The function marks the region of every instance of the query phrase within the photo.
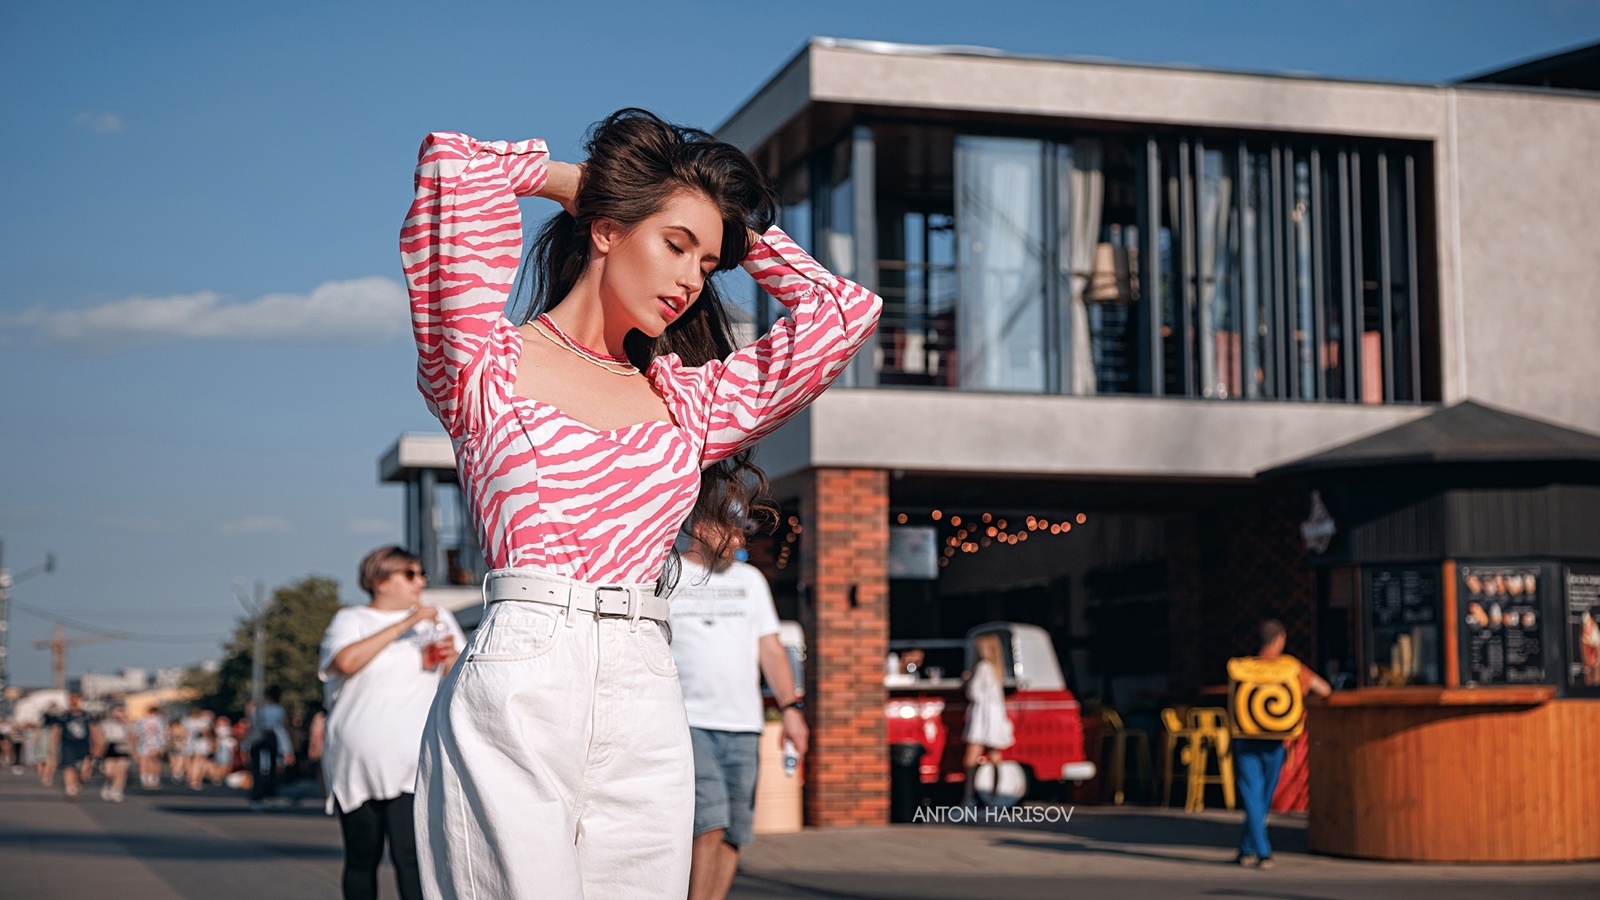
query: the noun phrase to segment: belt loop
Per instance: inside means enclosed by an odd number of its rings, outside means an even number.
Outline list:
[[[568,596],[565,617],[565,623],[566,627],[571,628],[576,627],[573,615],[576,601],[577,589],[569,582],[566,586]]]
[[[491,572],[486,572],[481,585],[481,592],[483,610],[486,611],[488,602],[487,593],[487,586],[493,573]]]
[[[639,619],[642,612],[643,604],[642,600],[637,589],[631,588],[626,592],[630,602],[630,632],[637,633]]]

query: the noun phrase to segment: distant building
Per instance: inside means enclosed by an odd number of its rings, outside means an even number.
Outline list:
[[[86,700],[93,701],[121,694],[127,694],[146,690],[150,685],[151,680],[148,672],[141,668],[125,668],[117,673],[86,673],[79,678],[80,691]]]

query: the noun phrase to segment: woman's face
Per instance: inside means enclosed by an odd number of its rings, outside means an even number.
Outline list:
[[[384,595],[386,599],[407,605],[416,605],[420,600],[426,580],[419,562],[405,562],[396,568],[382,581],[377,585],[375,593]]]
[[[605,263],[599,289],[605,311],[652,338],[657,337],[698,299],[707,280],[718,265],[724,225],[715,205],[702,195],[682,190],[672,195],[659,211],[626,231],[606,220],[594,224],[595,249],[604,256]]]

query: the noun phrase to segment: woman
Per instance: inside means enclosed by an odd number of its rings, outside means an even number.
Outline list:
[[[400,237],[419,353],[419,386],[455,443],[459,474],[491,572],[484,591],[490,605],[462,663],[441,687],[425,733],[418,785],[419,851],[430,897],[682,897],[687,890],[693,811],[693,765],[684,709],[665,632],[666,590],[658,591],[674,537],[687,517],[731,524],[762,480],[747,451],[823,391],[871,336],[882,303],[870,292],[830,274],[774,228],[775,197],[747,156],[703,132],[670,125],[642,110],[622,110],[594,127],[583,166],[550,162],[544,142],[483,142],[458,134],[431,134],[422,147],[413,206]],[[736,352],[711,275],[740,263],[790,311],[762,339]],[[564,208],[540,230],[530,257],[531,317],[519,327],[503,316],[522,242],[517,197],[544,196]],[[726,487],[697,502],[702,469]]]
[[[195,791],[201,790],[204,780],[210,769],[212,749],[211,731],[212,727],[212,712],[190,706],[188,715],[180,722],[184,733],[182,753],[182,772],[190,788]]]
[[[212,755],[209,770],[209,778],[215,785],[225,785],[228,774],[233,771],[235,764],[235,757],[238,746],[232,721],[226,715],[217,715],[213,726]]]
[[[370,552],[360,564],[359,583],[371,599],[367,606],[343,608],[335,615],[324,636],[319,674],[326,684],[327,721],[324,746],[319,748],[329,786],[328,813],[338,812],[344,845],[343,896],[348,900],[377,897],[377,873],[387,838],[401,898],[419,900],[422,895],[417,861],[413,807],[418,753],[424,724],[441,676],[449,671],[466,639],[450,612],[420,602],[425,578],[418,558],[392,545]]]
[[[98,755],[102,761],[102,773],[105,783],[100,794],[103,800],[118,803],[123,802],[130,761],[133,754],[133,729],[123,706],[118,705],[111,708],[108,718],[99,723],[100,737]]]
[[[141,787],[147,790],[158,788],[160,784],[161,758],[167,747],[167,724],[157,708],[152,707],[138,721],[135,726],[137,734],[136,749],[138,761]]]
[[[964,805],[975,805],[974,780],[980,759],[997,764],[1002,760],[1001,751],[1014,745],[1013,726],[1006,713],[1003,680],[1005,665],[999,637],[991,632],[978,635],[974,642],[978,658],[971,672],[966,689],[966,695],[969,701],[965,734],[966,745],[964,758],[965,780]]]

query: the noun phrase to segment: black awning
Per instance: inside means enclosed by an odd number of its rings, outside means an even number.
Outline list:
[[[1480,466],[1543,464],[1595,466],[1595,475],[1600,478],[1600,436],[1507,412],[1472,401],[1465,401],[1379,433],[1258,473],[1264,479],[1303,474],[1350,470],[1458,464]]]

